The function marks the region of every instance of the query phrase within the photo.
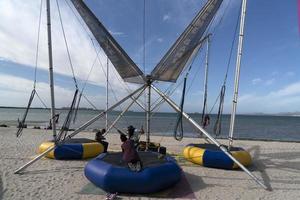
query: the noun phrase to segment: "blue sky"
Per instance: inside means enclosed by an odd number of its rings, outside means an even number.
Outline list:
[[[253,0],[248,2],[246,21],[244,47],[242,62],[238,111],[240,113],[254,113],[258,112],[271,113],[300,111],[300,82],[299,78],[300,70],[300,39],[297,10],[297,0]],[[0,106],[26,106],[32,87],[32,82],[34,74],[35,56],[39,10],[40,1],[0,0],[0,91]],[[151,71],[204,4],[206,0],[146,0],[146,28],[145,41],[146,55],[146,74]],[[143,69],[143,0],[87,0],[86,3],[109,30],[132,59]],[[240,9],[240,0],[225,0],[214,23],[210,60],[209,83],[209,107],[210,109],[218,94],[223,81],[229,56],[233,36]],[[63,20],[76,76],[79,80],[81,87],[89,72],[96,55],[94,51],[89,38],[65,2],[60,0]],[[59,23],[56,3],[52,0],[52,18],[54,62],[57,107],[69,105],[74,91],[70,69]],[[204,61],[204,50],[199,53],[194,63],[188,84],[190,89],[186,97],[186,112],[200,112],[202,108]],[[49,106],[49,94],[47,62],[46,20],[45,9],[43,5],[41,36],[38,67],[38,91]],[[91,101],[100,108],[104,108],[105,100],[105,77],[100,63],[97,63],[93,69],[85,92]],[[236,42],[229,70],[225,107],[225,112],[230,112],[233,87],[233,79],[235,64]],[[110,81],[116,96],[120,98],[129,93],[111,65]],[[179,103],[181,96],[181,84],[171,97]],[[99,55],[104,66],[106,62],[105,56],[101,50]],[[158,86],[163,89],[171,84],[159,82]],[[115,101],[114,93],[110,92],[110,104]],[[160,111],[170,111],[167,105],[163,105]],[[42,106],[39,102],[35,101],[33,106]],[[89,106],[84,100],[81,106]],[[137,85],[128,85],[133,90]],[[222,21],[218,23],[222,15]],[[180,77],[178,83],[182,82]]]

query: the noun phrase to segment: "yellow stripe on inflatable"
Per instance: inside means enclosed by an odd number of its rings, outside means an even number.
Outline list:
[[[81,158],[84,158],[82,159],[95,157],[104,151],[104,147],[101,143],[95,142],[91,142],[93,143],[84,143],[82,144],[83,148],[83,157]]]
[[[245,166],[247,166],[251,164],[252,160],[250,154],[246,151],[231,151],[231,153],[233,156],[235,158],[242,164]],[[234,169],[240,168],[239,167],[235,162],[233,168]]]
[[[203,155],[205,151],[205,149],[203,149],[191,146],[188,146],[184,148],[183,154],[186,159],[196,164],[203,165]]]
[[[44,152],[49,148],[54,146],[54,143],[52,142],[44,142],[39,146],[38,151],[39,155],[40,154]],[[44,155],[48,158],[54,159],[55,158],[54,155],[54,150],[50,151],[48,154]]]

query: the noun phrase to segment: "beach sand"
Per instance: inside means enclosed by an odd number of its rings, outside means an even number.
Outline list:
[[[266,191],[254,182],[247,174],[240,170],[224,170],[207,168],[195,165],[185,161],[182,157],[177,156],[178,161],[182,168],[184,173],[182,181],[172,189],[153,196],[136,196],[120,195],[119,199],[138,199],[159,198],[170,199],[174,198],[183,199],[220,199],[224,200],[241,199],[300,199],[300,143],[252,141],[235,141],[235,146],[241,146],[250,152],[253,158],[253,164],[249,169],[273,191]],[[43,130],[24,129],[23,135],[17,139],[15,135],[17,128],[0,128],[0,199],[11,199],[15,200],[22,199],[44,199],[48,200],[55,199],[105,199],[105,193],[91,184],[85,177],[83,172],[86,161],[64,161],[52,160],[44,158],[31,166],[21,175],[15,175],[13,172],[19,167],[32,159],[36,154],[37,147],[44,141],[51,139],[51,132]],[[168,152],[174,154],[181,154],[183,148],[186,144],[205,141],[200,139],[190,138],[184,138],[180,143],[171,137],[151,136],[152,141],[158,142],[167,147]],[[110,144],[109,151],[120,151],[120,144],[118,135],[114,134],[108,134],[107,139]],[[82,137],[93,138],[95,133],[87,132],[82,132],[77,137]],[[227,144],[226,140],[218,140],[222,143]]]

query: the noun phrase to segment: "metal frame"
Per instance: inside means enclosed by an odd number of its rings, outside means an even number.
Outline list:
[[[157,88],[155,86],[151,85],[151,86],[154,90],[156,92],[177,112],[180,113],[182,113],[183,117],[189,122],[197,129],[203,133],[207,138],[209,141],[209,142],[214,144],[218,147],[234,162],[245,172],[257,183],[265,189],[268,190],[269,188],[263,183],[253,174],[244,166],[236,159],[232,156],[230,152],[223,146],[213,137],[204,129],[196,122],[186,113],[180,109],[180,107],[176,105],[173,101]]]
[[[52,48],[51,29],[51,21],[50,0],[47,0],[46,2],[47,16],[47,28],[48,46],[49,65],[49,77],[50,87],[51,105],[51,120],[54,140],[56,140],[56,132],[55,115],[55,103],[54,90],[54,86],[53,69],[53,65]]]
[[[106,110],[102,112],[88,121],[84,124],[82,125],[72,133],[68,136],[67,136],[65,140],[58,144],[53,146],[54,147],[49,147],[46,151],[41,154],[37,156],[33,159],[24,165],[17,169],[14,173],[17,174],[21,172],[28,167],[34,163],[42,158],[51,151],[55,149],[57,145],[60,145],[67,141],[82,131],[102,117],[105,116],[106,113],[111,111],[118,106],[123,103],[130,98],[136,94],[140,91],[143,90],[142,92],[145,90],[146,86],[147,85],[143,85],[143,86],[139,88],[116,103]]]
[[[233,144],[233,136],[235,121],[236,111],[237,107],[238,95],[239,84],[240,74],[240,70],[242,54],[243,44],[244,32],[245,20],[246,12],[247,0],[243,0],[242,3],[241,16],[240,20],[240,24],[239,39],[237,56],[236,61],[235,81],[234,84],[234,91],[233,100],[231,118],[230,122],[229,137],[229,142],[228,149],[230,149]]]
[[[110,111],[116,107],[123,103],[130,98],[132,98],[132,101],[122,113],[118,117],[111,125],[110,129],[137,100],[141,95],[147,88],[147,100],[146,117],[147,121],[146,128],[146,136],[147,148],[150,142],[150,129],[151,107],[151,88],[169,104],[176,112],[181,113],[185,119],[189,122],[197,129],[206,136],[208,141],[214,144],[218,147],[235,163],[254,180],[254,181],[268,191],[269,188],[236,159],[232,156],[229,150],[223,146],[185,112],[181,110],[179,106],[174,103],[171,99],[152,84],[151,76],[147,76],[146,82],[145,84],[110,107],[107,106],[105,111],[102,112],[85,123],[68,136],[61,142],[49,148],[44,152],[36,157],[32,160],[19,168],[14,173],[19,173],[43,157],[48,153],[56,148],[57,146],[62,144],[67,141],[99,119],[104,116]],[[237,63],[235,82],[235,90],[233,104],[233,111],[231,123],[230,133],[234,132],[233,131],[233,127],[236,108],[237,96],[238,92],[239,70],[241,59],[242,51],[243,33],[244,21],[246,9],[246,0],[243,0],[241,22]],[[48,22],[49,64],[50,77],[51,99],[52,107],[51,112],[53,116],[51,120],[55,120],[53,117],[55,113],[54,98],[53,70],[52,56],[51,37],[50,9],[50,0],[47,0],[47,18]],[[55,122],[53,121],[52,125],[54,130],[53,129],[53,134],[55,134]],[[206,60],[206,65],[208,65],[208,54]],[[133,96],[140,92],[137,97]],[[232,135],[229,136],[232,138]]]

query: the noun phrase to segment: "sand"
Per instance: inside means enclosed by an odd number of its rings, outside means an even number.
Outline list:
[[[179,156],[178,159],[184,173],[184,177],[176,195],[177,199],[220,199],[224,200],[231,199],[300,199],[300,143],[252,141],[235,141],[235,146],[241,146],[248,150],[252,156],[254,161],[252,166],[249,169],[273,191],[266,191],[258,185],[246,174],[240,170],[224,170],[207,168],[195,165],[187,162]],[[22,175],[16,175],[12,172],[36,155],[36,149],[40,143],[51,138],[51,132],[43,130],[24,129],[23,136],[17,140],[15,136],[16,128],[0,128],[0,199],[10,199],[15,200],[22,199],[87,199],[91,200],[96,199],[105,199],[104,192],[94,187],[85,177],[83,171],[85,165],[88,161],[62,161],[46,159],[45,158],[32,165]],[[175,154],[181,154],[182,149],[186,144],[194,142],[204,142],[200,139],[190,138],[186,138],[179,142],[170,137],[154,136],[150,138],[155,142],[160,142],[168,148],[168,152]],[[116,151],[120,150],[120,144],[118,136],[114,134],[111,134],[106,137],[110,144],[109,151]],[[150,199],[148,197],[121,195],[118,199]],[[79,134],[79,137],[93,138],[95,133],[84,132]],[[159,195],[156,197],[164,197],[164,199],[173,198],[172,193],[165,195]],[[225,140],[219,140],[226,145]]]

